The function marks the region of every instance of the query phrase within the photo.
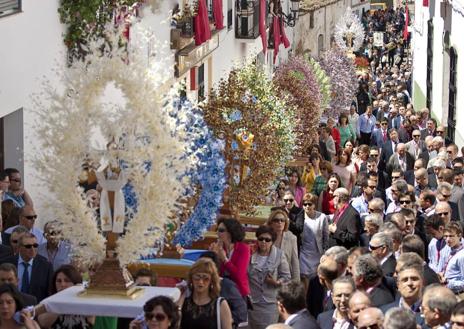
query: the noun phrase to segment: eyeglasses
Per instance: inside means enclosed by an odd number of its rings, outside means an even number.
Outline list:
[[[10,181],[19,182],[21,182],[21,179],[10,179]]]
[[[380,124],[384,126],[385,124],[385,126],[389,124],[387,123],[382,123]]]
[[[445,178],[443,176],[439,176],[437,177],[439,180],[443,180]]]
[[[380,209],[368,208],[368,211],[371,212],[381,212],[381,210]]]
[[[218,228],[217,231],[217,232],[222,233],[227,232],[227,230],[226,229],[221,227],[222,228]]]
[[[371,251],[376,250],[380,248],[384,247],[384,245],[375,246],[369,245],[369,248]]]
[[[446,152],[449,154],[452,154],[454,152],[450,150]]]
[[[448,216],[449,212],[444,212],[440,213],[436,212],[435,214],[441,217],[442,216]]]
[[[378,157],[379,156],[378,152],[377,154],[370,154],[370,156],[374,157]]]
[[[159,313],[145,313],[145,318],[147,321],[151,321],[154,318],[156,321],[161,322],[165,320],[166,320],[167,316],[165,314]]]
[[[258,237],[257,240],[261,242],[271,242],[272,240],[271,238],[263,237]]]
[[[420,137],[420,135],[413,135],[413,137]]]
[[[208,274],[197,273],[192,275],[192,279],[195,281],[209,281],[211,280],[211,276]]]
[[[14,244],[18,243],[19,240],[15,239],[16,240],[10,240],[10,243],[14,243]]]
[[[399,200],[400,204],[410,204],[411,202],[411,200],[400,200],[400,202]]]
[[[390,176],[393,178],[391,179],[399,179],[400,178],[399,174],[398,176],[392,176],[394,175]],[[393,191],[393,190],[392,189],[392,191]]]
[[[290,203],[294,202],[294,199],[284,199],[282,200],[286,203]]]
[[[378,186],[371,185],[367,186],[372,189],[376,189],[377,187]]]
[[[307,203],[303,203],[304,208],[305,207],[309,207],[313,206],[313,203],[309,202],[305,202]]]
[[[35,244],[31,244],[23,245],[21,246],[27,249],[33,249],[31,248],[37,249],[39,245],[37,243],[33,243]]]
[[[22,216],[25,218],[29,220],[33,220],[37,219],[37,215],[30,215],[28,216]]]

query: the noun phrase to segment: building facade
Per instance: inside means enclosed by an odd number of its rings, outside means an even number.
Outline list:
[[[427,107],[431,109],[432,115],[441,124],[447,127],[447,133],[450,138],[455,140],[456,144],[464,145],[464,98],[461,94],[464,90],[464,81],[462,77],[464,73],[464,39],[460,33],[464,24],[464,6],[461,0],[444,1],[430,0],[415,1],[415,18],[413,24],[413,97],[414,105],[416,109]]]

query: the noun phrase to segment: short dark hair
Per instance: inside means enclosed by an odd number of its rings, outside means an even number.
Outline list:
[[[245,236],[245,230],[243,226],[237,219],[233,218],[220,218],[217,223],[218,227],[222,222],[226,228],[228,233],[230,234],[232,243],[239,242],[243,241],[243,240]]]
[[[306,308],[306,295],[304,286],[302,283],[295,281],[291,281],[281,286],[278,290],[277,296],[277,300],[286,308],[287,313],[292,314],[296,313],[301,310]]]
[[[10,177],[9,176],[5,170],[1,170],[3,171],[0,171],[0,181],[4,181],[6,177]]]
[[[172,299],[166,296],[157,296],[147,301],[143,307],[143,311],[146,313],[152,312],[156,306],[161,306],[164,312],[171,322],[171,323],[168,329],[173,329],[177,328],[177,325],[179,320],[179,316],[178,307],[172,300]]]
[[[276,240],[277,236],[276,232],[275,232],[271,226],[265,225],[260,225],[256,231],[256,238],[260,238],[258,237],[263,234],[270,234],[273,242]]]
[[[0,287],[0,296],[5,293],[10,294],[10,296],[14,299],[16,306],[15,312],[23,309],[25,305],[22,297],[20,293],[16,287],[14,285],[10,284],[2,284]]]
[[[200,258],[208,258],[212,260],[215,264],[219,272],[220,267],[220,263],[221,264],[218,257],[216,253],[212,251],[206,251],[201,254]]]
[[[453,310],[452,315],[464,315],[464,300],[457,303]]]
[[[148,268],[140,268],[139,271],[138,269],[134,275],[134,280],[135,280],[139,277],[150,277],[150,284],[153,286],[157,285],[156,284],[156,275],[153,271]]]
[[[377,161],[376,157],[373,156],[369,156],[367,160],[367,163],[375,163],[376,165]]]
[[[442,225],[444,228],[445,224],[444,221],[441,216],[436,215],[438,214],[434,214],[430,216],[425,218],[424,225],[426,228],[429,227],[433,229],[438,230]]]
[[[57,293],[56,284],[56,279],[58,275],[58,274],[62,273],[75,285],[81,283],[82,283],[82,277],[81,275],[76,268],[72,265],[66,264],[68,265],[63,265],[56,270],[53,276],[52,281],[50,292],[53,294]]]
[[[3,263],[1,264],[0,265],[0,271],[7,272],[13,272],[17,278],[17,268],[14,264],[10,263]]]
[[[421,238],[416,235],[408,235],[403,239],[402,244],[402,252],[413,252],[417,254],[423,259],[425,259],[425,247],[424,243],[421,239]]]

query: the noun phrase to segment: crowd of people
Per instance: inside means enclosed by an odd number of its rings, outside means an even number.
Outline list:
[[[251,245],[244,241],[247,228],[234,218],[220,218],[216,224],[218,239],[192,266],[186,280],[177,285],[182,292],[181,299],[175,303],[170,298],[159,296],[149,299],[137,319],[120,319],[107,317],[49,313],[40,303],[45,298],[83,281],[81,269],[73,264],[71,244],[60,239],[59,224],[53,221],[47,222],[43,231],[35,225],[37,217],[31,196],[24,190],[19,170],[10,168],[0,173],[0,189],[3,195],[0,255],[0,328],[34,328],[73,329],[94,328],[229,329],[233,328],[268,329],[288,328],[333,329],[369,329],[464,328],[464,243],[461,219],[464,215],[463,165],[464,150],[447,137],[445,128],[432,118],[429,109],[414,109],[411,99],[411,64],[408,47],[409,41],[403,32],[405,21],[404,8],[363,14],[363,20],[367,33],[365,47],[359,56],[365,56],[371,65],[359,78],[359,90],[349,108],[337,118],[330,118],[318,128],[318,141],[309,149],[305,168],[292,167],[267,199],[272,211],[266,222],[255,230],[256,242]],[[135,283],[142,286],[156,285],[155,273],[143,268],[135,276]],[[384,32],[384,47],[373,46],[374,32]],[[93,188],[87,192],[90,202],[98,202],[98,192]]]

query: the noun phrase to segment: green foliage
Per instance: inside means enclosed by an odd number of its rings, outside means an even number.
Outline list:
[[[318,81],[319,86],[322,98],[321,99],[321,108],[324,112],[331,100],[331,86],[330,88],[331,83],[330,78],[324,70],[317,61],[310,57],[307,57],[307,61],[308,60],[313,72],[316,77]]]
[[[112,22],[114,9],[125,5],[130,6],[137,2],[137,0],[61,0],[58,11],[61,23],[65,24],[67,27],[64,37],[64,42],[68,49],[68,56],[70,59],[77,58],[83,58],[87,54],[86,45],[87,40],[92,37],[98,37],[102,36],[106,25]]]

